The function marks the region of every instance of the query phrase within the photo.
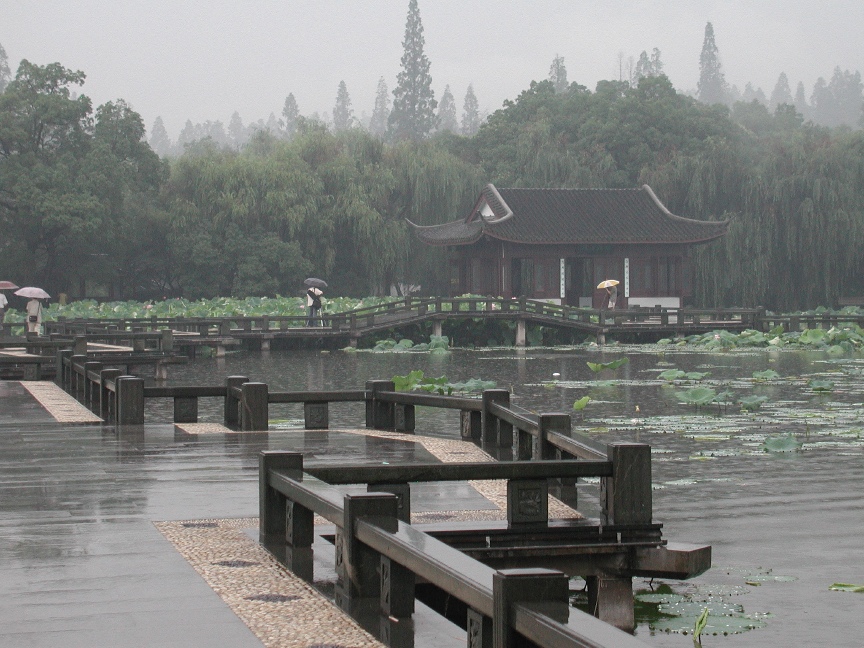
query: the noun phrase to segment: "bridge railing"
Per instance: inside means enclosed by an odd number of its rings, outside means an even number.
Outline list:
[[[537,524],[548,524],[548,512],[531,510],[530,520],[520,518],[528,499],[524,494],[551,477],[586,475],[608,475],[615,471],[611,461],[585,462],[540,462],[321,467],[304,466],[302,454],[269,451],[261,453],[259,472],[259,524],[261,541],[293,570],[310,580],[313,576],[309,555],[314,539],[314,514],[320,515],[336,526],[337,603],[348,611],[361,601],[378,600],[382,627],[409,619],[415,610],[415,583],[419,578],[465,604],[469,646],[517,646],[517,634],[542,647],[567,648],[572,646],[625,647],[644,645],[635,638],[594,617],[569,606],[568,575],[549,569],[493,569],[410,524],[407,489],[410,483],[472,479],[508,479],[507,517],[510,527],[528,525],[537,534]],[[396,491],[342,495],[333,485],[364,482],[371,491]],[[598,587],[598,610],[610,605]]]

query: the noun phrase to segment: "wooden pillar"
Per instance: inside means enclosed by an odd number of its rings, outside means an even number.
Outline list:
[[[441,336],[443,329],[443,320],[433,320],[432,325],[432,336]]]
[[[393,403],[381,401],[377,399],[377,393],[384,391],[395,391],[395,385],[393,381],[381,380],[372,380],[366,382],[366,389],[367,393],[366,402],[366,427],[369,428],[383,430],[393,430],[395,427],[395,419]]]
[[[343,523],[340,534],[341,542],[337,548],[337,575],[342,579],[348,599],[380,597],[380,580],[378,572],[380,559],[378,554],[355,538],[354,531],[358,518],[365,516],[383,516],[389,518],[387,531],[395,531],[397,527],[397,512],[398,504],[397,497],[390,493],[363,493],[344,496]]]
[[[413,433],[415,429],[415,406],[411,404],[394,403],[394,427],[396,431],[403,432],[409,432]]]
[[[304,425],[305,429],[329,429],[329,403],[326,401],[310,401],[304,403]]]
[[[68,377],[66,364],[65,361],[72,357],[72,349],[62,349],[57,351],[56,360],[56,364],[55,381],[61,388],[66,389],[68,388]]]
[[[99,384],[98,381],[92,381],[89,376],[90,371],[98,374],[102,369],[102,363],[94,361],[84,362],[84,395],[86,404],[93,409],[95,406]]]
[[[610,577],[602,576],[590,576],[586,578],[588,589],[589,608],[597,618],[626,632],[632,633],[635,628],[635,621],[634,602],[631,577]]]
[[[163,352],[173,352],[174,348],[174,342],[173,331],[170,329],[163,329],[161,333],[162,333],[162,339],[161,337],[160,347]]]
[[[224,404],[224,422],[226,426],[236,426],[240,424],[239,406],[240,400],[233,393],[232,388],[238,388],[250,380],[244,376],[230,376],[226,378],[226,392]]]
[[[116,420],[116,393],[107,390],[106,383],[117,379],[123,372],[119,369],[104,369],[100,372],[99,407],[99,414],[103,421]]]
[[[540,568],[498,570],[493,576],[493,648],[514,648],[523,644],[513,628],[513,604],[525,602],[542,602],[547,604],[545,612],[550,617],[565,624],[569,616],[569,578],[561,572]]]
[[[294,453],[282,451],[262,451],[259,456],[259,538],[262,543],[286,543],[286,497],[278,491],[269,486],[269,472],[273,470],[288,471],[293,477],[298,478],[302,477],[303,467],[303,455],[299,453]],[[297,540],[301,539],[298,531]]]
[[[527,346],[526,320],[521,318],[516,320],[516,328],[515,347],[523,347]]]
[[[461,439],[468,441],[480,442],[482,436],[482,412],[471,410],[460,410],[460,423]]]
[[[549,432],[556,432],[570,437],[571,427],[571,418],[569,414],[557,413],[542,413],[538,415],[538,425],[539,429],[533,456],[542,460],[553,460],[557,458],[557,448],[548,441]]]
[[[173,421],[176,423],[196,423],[198,420],[198,397],[175,397],[173,400],[174,410]]]
[[[650,446],[645,444],[618,442],[607,445],[607,455],[612,464],[612,477],[601,477],[600,488],[601,517],[603,524],[630,525],[651,524],[653,514],[651,476],[651,463]]]
[[[491,445],[507,447],[511,447],[513,443],[513,429],[511,424],[501,421],[489,411],[489,405],[494,402],[505,407],[509,407],[510,401],[510,393],[506,390],[494,389],[492,390],[484,390],[482,397],[483,406],[482,419],[482,443]]]
[[[144,423],[144,379],[133,376],[121,376],[116,379],[116,396],[117,400],[116,421],[117,425],[139,425]]]
[[[245,431],[265,431],[269,429],[269,419],[268,384],[259,382],[246,382],[241,385],[240,421],[241,429]]]

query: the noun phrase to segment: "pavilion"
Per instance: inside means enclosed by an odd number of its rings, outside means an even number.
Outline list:
[[[412,225],[418,238],[426,244],[450,248],[450,295],[476,294],[549,300],[561,304],[601,307],[605,291],[595,289],[605,279],[619,280],[618,307],[648,306],[681,307],[692,292],[691,249],[725,235],[729,221],[700,221],[671,214],[647,184],[635,189],[567,189],[499,188],[489,183],[481,192],[471,212],[463,219],[433,226]]]

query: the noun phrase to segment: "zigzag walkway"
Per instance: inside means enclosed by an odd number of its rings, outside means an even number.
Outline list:
[[[663,336],[686,335],[720,329],[738,331],[759,326],[760,311],[756,309],[716,309],[636,308],[612,311],[564,306],[538,300],[490,298],[409,298],[339,313],[326,313],[316,326],[308,326],[307,317],[273,316],[213,318],[156,318],[105,320],[65,320],[45,323],[46,332],[61,335],[85,335],[89,340],[98,339],[115,342],[129,339],[134,334],[154,341],[168,329],[173,332],[172,346],[191,348],[199,346],[223,347],[240,344],[245,340],[257,340],[266,349],[272,339],[324,339],[343,340],[353,344],[367,336],[430,322],[434,333],[439,335],[447,322],[470,319],[515,321],[517,328],[516,346],[525,344],[525,325],[530,324],[572,330],[595,336],[603,343],[608,335]]]

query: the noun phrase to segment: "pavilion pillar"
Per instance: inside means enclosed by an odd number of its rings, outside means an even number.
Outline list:
[[[523,347],[527,346],[526,323],[526,319],[517,319],[516,324],[516,328],[515,347]]]

